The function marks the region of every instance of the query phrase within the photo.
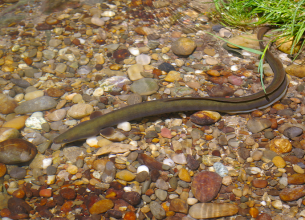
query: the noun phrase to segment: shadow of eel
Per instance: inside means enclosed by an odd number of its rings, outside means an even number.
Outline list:
[[[244,113],[251,112],[257,109],[263,109],[271,105],[282,98],[286,92],[288,84],[285,71],[282,64],[279,59],[275,57],[268,49],[265,54],[265,58],[271,67],[274,73],[274,77],[272,82],[266,89],[266,94],[262,91],[249,96],[233,98],[228,99],[228,98],[217,97],[213,98],[210,97],[198,98],[187,97],[183,98],[175,98],[163,99],[145,102],[125,107],[111,112],[88,121],[83,122],[59,135],[52,141],[55,143],[67,143],[87,138],[98,134],[101,129],[115,125],[121,122],[128,121],[149,116],[167,113],[189,111],[210,110],[225,113]],[[257,35],[260,42],[260,48],[265,49],[262,41],[263,35],[271,28],[267,27],[261,27]]]

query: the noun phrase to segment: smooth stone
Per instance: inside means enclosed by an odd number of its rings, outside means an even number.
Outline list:
[[[185,155],[182,153],[178,154],[176,154],[172,155],[171,159],[176,163],[179,164],[183,164],[181,165],[187,164],[187,161]]]
[[[189,173],[185,168],[181,168],[178,173],[178,175],[180,179],[181,180],[187,182],[191,182],[191,177]]]
[[[160,204],[155,201],[152,201],[150,204],[150,208],[151,212],[156,219],[162,219],[166,216],[166,212],[165,211]]]
[[[168,82],[172,82],[179,81],[181,78],[182,80],[180,72],[176,71],[171,71],[166,75],[167,76],[163,79]]]
[[[96,202],[89,208],[89,212],[93,215],[96,214],[100,214],[106,212],[114,206],[114,204],[112,200],[108,199],[103,199],[105,200],[100,200]]]
[[[266,180],[255,179],[252,181],[252,185],[257,188],[266,188],[268,184],[268,181]]]
[[[203,171],[198,173],[193,177],[193,179],[191,187],[192,192],[196,199],[197,199],[201,202],[209,202],[214,199],[217,195],[220,189],[222,183],[222,179],[220,175],[214,172],[207,171]]]
[[[27,101],[40,97],[44,96],[44,91],[40,90],[36,90],[38,91],[33,91],[25,94],[24,99]]]
[[[92,105],[87,104],[83,103],[79,103],[74,105],[67,111],[67,114],[73,118],[78,119],[80,119],[91,114],[92,113],[94,109],[93,109]]]
[[[0,162],[6,164],[16,164],[20,163],[27,162],[34,158],[37,152],[37,150],[35,146],[31,143],[22,139],[10,139],[2,142],[0,142]]]
[[[130,172],[131,171],[123,170],[116,173],[116,178],[127,181],[127,182],[130,181],[134,180],[136,176],[135,174]]]
[[[83,148],[73,146],[71,147],[66,147],[63,149],[63,153],[66,158],[73,163],[75,163],[77,161],[78,157],[85,155],[86,155],[86,150]]]
[[[18,130],[15,128],[11,128],[1,127],[0,130],[0,142],[4,141],[9,139],[18,138],[20,134]]]
[[[290,127],[286,129],[285,129],[283,133],[284,135],[290,139],[300,136],[303,133],[303,129],[302,129],[298,127]]]
[[[0,107],[1,105],[0,112],[2,114],[8,114],[14,112],[15,109],[18,105],[16,101],[10,97],[4,94],[0,94]]]
[[[168,190],[169,188],[169,184],[164,180],[160,178],[156,181],[156,187],[162,190]]]
[[[131,91],[140,95],[150,95],[158,91],[159,87],[157,83],[154,79],[148,78],[142,78],[144,79],[140,79],[132,83],[132,84],[130,87]]]
[[[223,177],[227,176],[229,172],[227,168],[222,163],[218,162],[217,162],[213,164],[214,169],[216,173],[220,175],[222,177]]]
[[[135,64],[131,66],[130,66],[127,71],[129,79],[132,81],[134,81],[144,78],[141,74],[144,70],[144,68],[142,64]]]
[[[198,203],[194,205],[189,209],[189,215],[194,218],[196,219],[209,218],[216,218],[220,217],[231,216],[237,214],[238,210],[239,210],[237,205],[233,204],[225,203],[218,204],[220,203]]]
[[[128,144],[115,143],[111,143],[111,144],[106,145],[102,147],[97,151],[95,155],[102,155],[110,153],[116,154],[119,153],[123,153],[136,150],[137,148],[136,146]]]
[[[272,122],[270,120],[261,118],[254,118],[250,119],[247,123],[247,128],[253,133],[257,133],[265,129],[270,127],[272,124]]]
[[[294,76],[301,78],[305,77],[305,66],[303,65],[293,64],[291,65],[290,65],[285,69],[288,74]]]
[[[257,34],[252,34],[250,35],[242,35],[236,36],[228,40],[229,42],[231,42],[227,44],[230,47],[235,48],[239,48],[231,44],[230,43],[233,43],[237,45],[254,49],[259,49],[259,42],[257,38]]]
[[[271,140],[268,144],[269,149],[277,153],[278,154],[287,153],[291,151],[292,149],[292,145],[288,139],[285,139],[281,138],[279,139],[275,139]]]
[[[57,103],[52,97],[46,96],[42,96],[22,103],[17,107],[15,109],[15,113],[20,114],[24,114],[39,111],[50,110],[48,109],[55,108],[57,104]]]
[[[25,169],[21,167],[17,167],[13,168],[11,171],[10,169],[10,173],[9,173],[12,178],[18,179],[22,179],[26,176],[27,172],[26,169]]]
[[[279,196],[282,201],[287,201],[285,202],[297,200],[305,195],[305,186],[298,186],[294,188],[286,188],[281,191]]]
[[[170,202],[169,210],[171,211],[178,212],[186,214],[188,213],[188,202],[187,204],[186,200],[178,199],[180,198],[174,198],[176,199],[172,199]]]
[[[280,156],[275,156],[272,160],[272,161],[277,168],[284,168],[286,165],[286,163],[284,159]]]
[[[136,58],[137,65],[138,64],[142,65],[146,65],[150,64],[151,60],[151,57],[150,56],[145,54],[141,54],[140,56],[139,54]]]
[[[300,185],[305,183],[305,174],[301,174],[298,173],[294,174],[290,175],[292,176],[288,176],[288,184],[296,185]]]
[[[28,115],[24,115],[22,116],[18,116],[4,123],[2,127],[13,128],[18,129],[18,130],[24,127],[25,126],[25,122],[29,116]]]
[[[169,73],[171,71],[176,71],[175,67],[169,63],[165,63],[167,62],[160,64],[158,67],[159,70]]]
[[[162,163],[156,160],[152,157],[149,156],[143,153],[142,153],[138,155],[138,160],[140,163],[145,165],[152,170],[154,169],[158,170],[162,170]]]
[[[113,180],[115,176],[116,168],[114,163],[110,161],[109,160],[106,164],[105,169],[101,177],[102,182],[107,183],[111,183]]]
[[[48,119],[52,121],[59,121],[64,119],[66,115],[66,110],[64,109],[58,109],[60,110],[56,110],[48,115],[47,116]]]
[[[208,125],[213,124],[220,120],[221,116],[218,112],[208,111],[200,111],[195,113],[190,116],[190,120],[196,124],[203,125]]]
[[[189,38],[186,38],[182,37],[172,43],[172,47],[171,48],[174,54],[179,55],[187,56],[191,54],[192,54],[195,49],[197,45],[196,45],[195,41]]]
[[[167,191],[159,189],[155,190],[155,193],[158,199],[162,200],[160,201],[165,201],[167,197]]]

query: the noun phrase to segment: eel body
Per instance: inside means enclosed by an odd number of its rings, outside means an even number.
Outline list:
[[[199,98],[192,98],[188,97],[182,98],[177,98],[163,99],[145,102],[125,107],[82,123],[66,131],[55,138],[53,142],[56,143],[67,143],[97,135],[101,129],[115,125],[121,122],[128,121],[144,117],[161,114],[173,112],[209,110],[226,113],[243,113],[265,108],[271,105],[280,99],[285,95],[287,89],[288,83],[283,66],[279,59],[275,58],[271,52],[267,50],[265,57],[274,72],[274,79],[266,89],[266,94],[262,91],[249,96],[233,98],[225,98],[219,97],[213,98],[209,97]],[[259,30],[258,35],[261,49],[265,48],[262,42],[263,35],[270,29],[268,27],[264,27]]]

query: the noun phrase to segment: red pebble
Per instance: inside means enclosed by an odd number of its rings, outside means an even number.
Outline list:
[[[128,212],[125,214],[123,219],[126,220],[136,220],[136,216],[135,213],[130,211],[131,212]]]
[[[39,196],[44,197],[51,197],[52,195],[52,190],[50,189],[43,189],[39,191]]]
[[[161,131],[161,136],[167,138],[171,139],[172,138],[171,131],[167,128],[162,128]]]

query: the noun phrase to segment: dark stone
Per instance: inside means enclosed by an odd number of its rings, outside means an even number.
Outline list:
[[[125,192],[122,196],[123,199],[129,203],[134,206],[138,205],[141,201],[141,197],[139,193],[133,191],[131,192]]]
[[[167,73],[171,71],[175,71],[176,70],[175,67],[168,63],[163,63],[159,65],[158,68],[159,70],[167,72]]]

